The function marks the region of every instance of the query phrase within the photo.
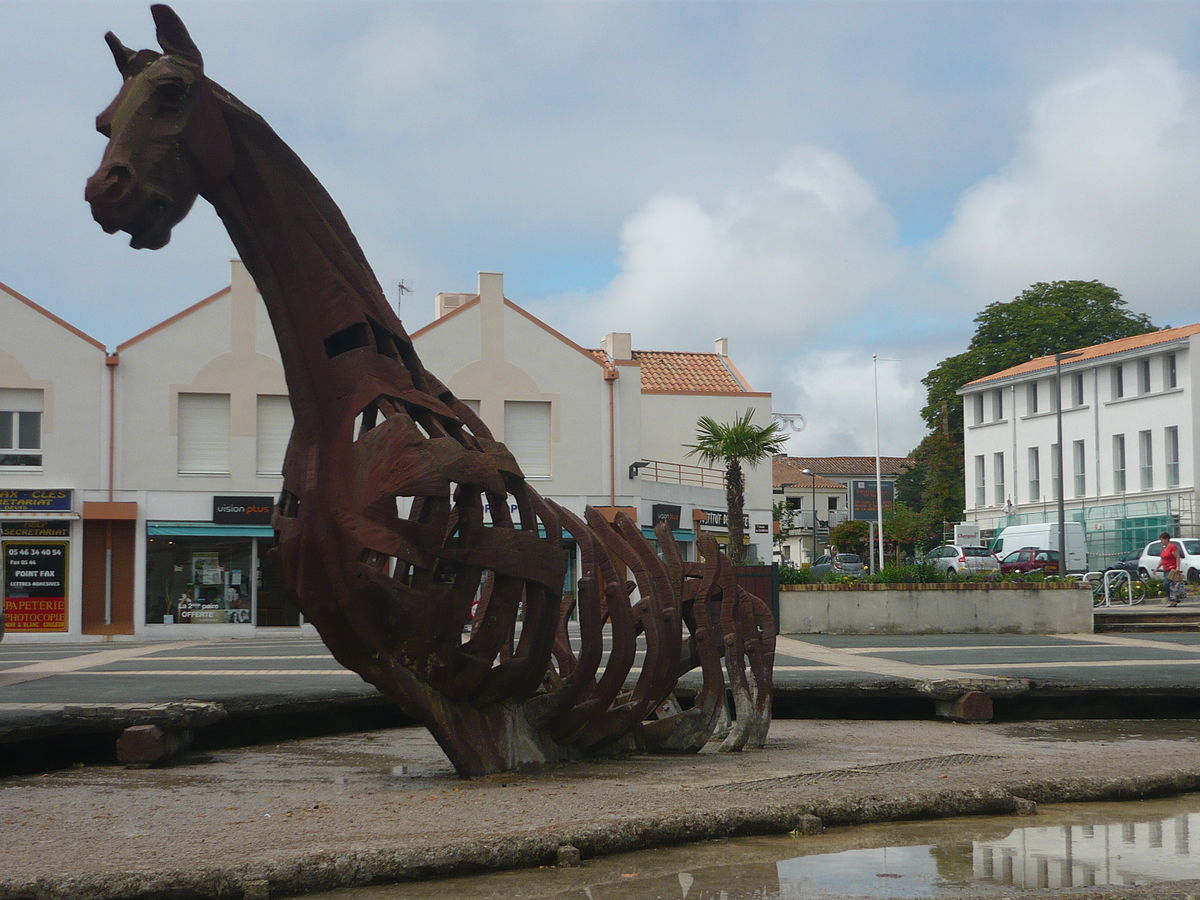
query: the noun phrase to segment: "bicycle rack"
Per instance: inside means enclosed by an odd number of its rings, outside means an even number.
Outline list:
[[[1101,583],[1103,590],[1103,601],[1093,604],[1097,607],[1109,607],[1113,605],[1114,587],[1118,596],[1122,586],[1127,596],[1125,603],[1130,606],[1140,603],[1141,599],[1135,599],[1133,593],[1133,582],[1130,573],[1124,570],[1111,570],[1103,573],[1093,572],[1086,573],[1082,579],[1094,584],[1097,580],[1096,576],[1102,579]]]

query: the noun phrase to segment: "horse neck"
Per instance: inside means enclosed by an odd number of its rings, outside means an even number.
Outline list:
[[[319,432],[329,417],[344,413],[328,376],[330,361],[325,339],[369,319],[389,330],[399,341],[412,346],[401,324],[386,301],[376,279],[348,225],[327,192],[286,144],[254,114],[240,108],[231,112],[226,103],[226,118],[234,144],[235,168],[229,179],[205,194],[224,223],[239,254],[258,287],[272,322],[295,408],[297,426]],[[305,407],[317,414],[311,422],[306,422]],[[311,404],[296,404],[298,397],[306,398]]]

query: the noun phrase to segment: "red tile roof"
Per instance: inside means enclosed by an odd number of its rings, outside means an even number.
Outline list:
[[[807,469],[818,474],[818,486],[824,476],[846,476],[873,477],[875,473],[875,456],[865,457],[775,457],[773,461],[773,482],[776,487],[789,483],[807,485],[811,480],[810,476],[803,474],[801,470]],[[911,458],[881,456],[880,461],[880,471],[882,475],[895,475],[907,469],[912,463]]]
[[[640,366],[642,393],[689,393],[712,394],[751,393],[752,389],[740,375],[727,358],[715,353],[633,350],[632,362]],[[590,351],[602,363],[609,359],[603,350],[595,349]]]
[[[1099,358],[1178,340],[1200,332],[1200,323],[1191,324],[1119,339],[1079,349],[1080,355],[1069,360],[1064,360],[1064,365],[1081,363]],[[1039,357],[969,382],[964,387],[977,385],[995,380],[1019,376],[1039,371],[1054,369],[1054,355]]]

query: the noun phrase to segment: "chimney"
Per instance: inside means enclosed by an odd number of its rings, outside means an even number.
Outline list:
[[[462,306],[472,299],[474,295],[470,294],[462,293],[439,292],[436,296],[435,301],[435,318],[439,319]]]
[[[602,348],[611,360],[632,360],[631,333],[609,333],[602,339]]]
[[[503,273],[487,272],[478,272],[478,294],[484,306],[494,303],[502,303],[504,298]]]
[[[718,355],[725,357],[729,356],[728,347],[728,338],[724,337],[714,339],[714,352]]]

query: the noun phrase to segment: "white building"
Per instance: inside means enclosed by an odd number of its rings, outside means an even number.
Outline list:
[[[877,521],[876,492],[876,457],[794,457],[778,456],[773,459],[773,487],[776,502],[782,502],[788,514],[776,544],[776,561],[795,565],[812,561],[828,543],[829,529],[853,518],[873,522]],[[909,457],[885,457],[879,459],[879,487],[883,492],[884,513],[890,510],[894,499],[896,478],[912,464]]]
[[[958,391],[964,401],[965,519],[979,524],[985,537],[1010,524],[1057,521],[1059,456],[1057,392],[1061,384],[1062,472],[1066,520],[1083,522],[1088,541],[1089,568],[1096,568],[1111,556],[1154,539],[1162,529],[1187,536],[1195,534],[1197,452],[1200,423],[1195,411],[1199,373],[1193,364],[1199,323],[1086,347],[1061,360],[1057,379],[1054,355],[1038,358],[968,383]]]
[[[230,286],[120,344],[113,352],[26,298],[0,284],[0,551],[5,562],[0,594],[9,618],[7,640],[76,640],[109,635],[164,637],[234,635],[304,627],[302,615],[286,601],[266,554],[272,542],[271,509],[282,485],[281,466],[292,422],[282,365],[266,310],[244,266],[234,261]],[[667,520],[690,559],[697,526],[725,538],[723,474],[685,455],[701,414],[726,422],[751,407],[762,424],[770,421],[770,395],[752,391],[729,360],[723,340],[711,354],[632,350],[629,334],[613,333],[596,350],[579,346],[503,298],[502,275],[482,274],[477,295],[438,295],[439,318],[413,335],[426,366],[477,409],[499,439],[507,441],[537,490],[579,513],[587,503],[613,514],[624,509],[652,538],[654,521]],[[766,465],[747,471],[748,555],[770,559],[771,488]]]
[[[727,340],[717,339],[713,352],[634,350],[630,333],[608,333],[596,350],[575,343],[504,297],[502,274],[480,272],[477,294],[438,294],[434,321],[411,335],[424,363],[458,396],[476,408],[495,436],[511,448],[531,484],[541,493],[579,514],[589,504],[602,510],[625,510],[652,539],[654,522],[669,520],[687,558],[691,558],[696,526],[712,533],[723,546],[726,535],[724,482],[721,470],[701,467],[685,446],[696,441],[696,422],[704,414],[724,423],[752,408],[758,425],[771,422],[771,394],[753,391],[728,356]],[[771,474],[766,464],[744,470],[747,559],[771,560]]]

